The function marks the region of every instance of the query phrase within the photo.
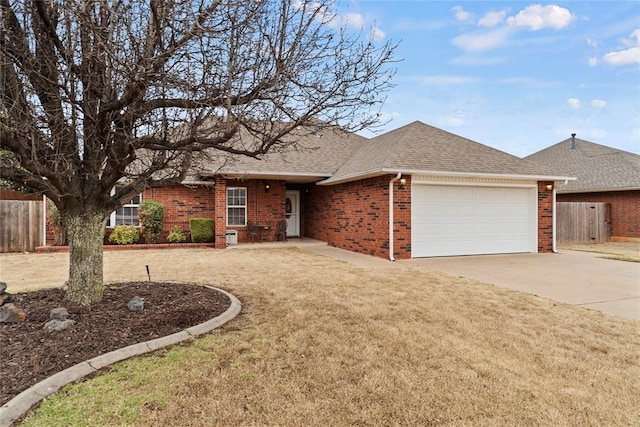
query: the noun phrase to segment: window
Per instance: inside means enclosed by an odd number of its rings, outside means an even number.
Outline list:
[[[231,187],[227,189],[227,225],[232,226],[246,226],[246,199],[247,199],[246,195],[247,191],[246,188],[235,188]]]
[[[123,206],[115,211],[111,213],[107,226],[112,227],[119,225],[128,225],[139,226],[138,213],[138,209],[141,199],[142,194],[138,194],[135,198],[128,203]]]

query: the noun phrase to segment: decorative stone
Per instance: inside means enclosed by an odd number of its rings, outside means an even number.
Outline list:
[[[138,296],[134,296],[128,303],[127,306],[130,311],[135,312],[139,312],[143,310],[144,306],[144,300]]]
[[[52,319],[44,325],[43,329],[48,332],[61,331],[69,327],[73,326],[76,322],[70,319],[62,320],[56,319]]]
[[[13,298],[13,296],[12,295],[8,293],[3,293],[5,294],[0,294],[0,306],[2,306],[11,302],[12,302]]]
[[[26,316],[25,312],[16,306],[12,303],[8,303],[0,307],[0,323],[17,323],[21,322],[25,320]]]
[[[7,286],[6,282],[0,282],[0,295],[4,294],[7,288]]]
[[[64,321],[65,319],[66,321],[69,314],[66,308],[62,307],[58,307],[51,310],[50,315],[50,319],[55,320],[53,319]]]

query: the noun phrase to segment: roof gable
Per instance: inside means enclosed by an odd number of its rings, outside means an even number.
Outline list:
[[[374,138],[362,144],[358,151],[339,168],[325,183],[344,181],[354,177],[388,173],[388,171],[437,172],[503,175],[553,176],[558,174],[543,166],[431,126],[417,121]]]
[[[558,187],[558,193],[597,191],[609,191],[627,189],[640,189],[640,155],[576,138],[575,143],[575,148],[572,148],[572,137],[531,155],[525,158],[554,169],[566,174],[577,177],[576,181],[569,182],[566,186]]]

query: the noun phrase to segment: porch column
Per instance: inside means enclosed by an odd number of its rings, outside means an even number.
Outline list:
[[[227,200],[226,202],[227,185],[226,180],[220,177],[216,177],[215,180],[214,199],[215,207],[215,218],[214,223],[215,237],[215,249],[226,249],[226,206]]]

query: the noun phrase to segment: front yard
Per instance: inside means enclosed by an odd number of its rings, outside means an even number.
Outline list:
[[[574,244],[567,243],[558,245],[562,249],[600,253],[605,254],[601,257],[631,262],[640,262],[640,242],[603,242],[605,243],[581,244],[574,243]]]
[[[146,264],[153,280],[209,284],[232,292],[243,302],[243,313],[224,327],[192,343],[117,364],[95,378],[68,387],[45,402],[24,424],[34,426],[77,425],[410,425],[448,424],[453,425],[633,425],[640,419],[640,323],[467,280],[409,267],[370,271],[298,249],[215,250],[208,249],[112,252],[105,253],[105,278],[108,282],[147,280]],[[29,287],[58,285],[65,281],[67,254],[0,255],[0,280],[8,282],[10,292],[17,292],[11,285]]]

